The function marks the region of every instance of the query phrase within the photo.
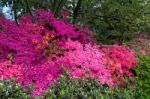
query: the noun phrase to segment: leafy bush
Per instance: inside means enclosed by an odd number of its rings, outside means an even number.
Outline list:
[[[150,33],[150,15],[149,14],[142,17],[138,20],[139,22],[138,21],[139,25],[139,28],[141,32],[146,32]]]
[[[30,97],[29,92],[28,94],[27,90],[24,90],[21,86],[20,84],[16,83],[14,79],[10,79],[12,80],[0,80],[0,98],[3,99],[29,99]]]
[[[65,76],[61,76],[58,80],[57,82],[50,86],[48,90],[43,94],[43,99],[56,98],[64,99],[73,98],[71,99],[80,98],[84,99],[87,98],[100,98],[101,96],[100,91],[102,90],[100,90],[102,86],[95,80],[91,79],[84,79],[80,80],[72,78],[73,79],[69,79]]]
[[[150,94],[150,56],[138,55],[139,61],[138,65],[136,66],[135,71],[137,76],[136,77],[136,81],[137,93],[141,94],[140,95],[139,99],[149,99],[150,97],[149,92]]]
[[[145,14],[143,14],[147,5],[145,2],[145,0],[125,0],[127,1],[121,0],[94,0],[96,1],[92,3],[95,3],[95,7],[92,8],[90,6],[89,10],[91,11],[87,10],[87,13],[84,14],[86,15],[88,19],[86,19],[87,23],[91,26],[94,32],[96,32],[96,34],[97,40],[103,42],[108,43],[112,42],[114,43],[118,42],[122,43],[127,40],[128,40],[132,37],[135,32],[139,31],[138,25],[139,27],[139,22],[138,20]],[[100,5],[101,6],[97,6],[96,8],[96,5]]]
[[[57,81],[57,82],[51,85],[48,90],[46,90],[40,98],[41,99],[49,99],[58,98],[63,99],[70,98],[74,99],[78,98],[87,99],[87,98],[94,99],[136,99],[138,98],[138,94],[136,94],[136,88],[132,88],[128,86],[127,88],[127,86],[123,88],[117,87],[111,88],[106,85],[102,85],[99,83],[98,83],[96,79],[91,79],[91,78],[79,80],[74,78],[68,79],[67,76],[62,75]]]

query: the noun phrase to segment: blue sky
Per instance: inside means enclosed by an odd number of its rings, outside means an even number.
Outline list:
[[[12,19],[11,11],[10,7],[8,7],[4,6],[2,10],[2,11],[6,17],[6,18],[11,19]]]

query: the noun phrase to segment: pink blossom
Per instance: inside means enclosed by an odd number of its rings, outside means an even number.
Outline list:
[[[102,84],[108,84],[110,87],[120,83],[121,85],[124,81],[124,75],[133,76],[132,72],[129,70],[135,67],[137,60],[133,52],[129,48],[122,46],[118,45],[114,45],[108,48],[108,47],[104,48],[100,46],[93,43],[93,35],[91,31],[90,31],[88,27],[83,27],[79,25],[75,24],[71,24],[67,22],[64,22],[64,20],[55,18],[53,13],[51,11],[37,10],[35,12],[36,19],[34,23],[32,23],[32,17],[29,15],[25,15],[19,18],[20,26],[17,26],[14,21],[3,18],[4,19],[0,19],[0,63],[0,79],[7,79],[11,78],[16,77],[18,82],[25,88],[30,84],[34,85],[33,91],[31,91],[31,95],[35,96],[37,95],[41,95],[42,91],[47,89],[49,85],[55,82],[59,76],[63,74],[64,67],[69,73],[69,77],[79,78],[77,79],[92,77],[90,78],[95,78]]]
[[[141,50],[140,53],[144,55],[146,55],[145,50]]]

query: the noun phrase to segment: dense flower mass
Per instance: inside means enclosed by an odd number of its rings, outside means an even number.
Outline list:
[[[124,80],[124,75],[127,74],[129,76],[133,76],[132,72],[129,70],[131,69],[136,65],[137,61],[134,55],[134,54],[128,47],[124,46],[115,45],[109,48],[103,48],[104,53],[105,51],[105,57],[106,55],[105,61],[104,61],[106,65],[108,65],[111,72],[112,79],[114,84],[121,84]]]
[[[64,49],[65,47],[68,51],[64,53],[64,57],[62,59],[64,63],[64,65],[69,71],[71,76],[79,78],[84,77],[97,77],[100,82],[100,83],[104,84],[105,83],[110,84],[110,72],[103,62],[103,58],[105,58],[105,53],[101,52],[98,48],[98,46],[91,44],[84,44],[84,46],[80,43],[77,41],[68,41],[64,47]]]
[[[5,62],[0,62],[0,76],[1,74],[0,79],[8,79],[14,77],[22,77],[22,69],[20,65],[13,64],[12,65],[10,61],[3,61]]]
[[[32,96],[40,95],[44,89],[45,89],[57,79],[64,71],[64,67],[68,72],[70,77],[74,77],[78,79],[82,78],[86,78],[90,77],[95,78],[102,84],[107,84],[110,86],[121,84],[124,80],[124,75],[132,76],[134,74],[129,70],[134,67],[137,62],[133,52],[128,48],[124,46],[116,45],[109,48],[107,47],[105,48],[97,45],[92,42],[93,38],[92,33],[87,27],[82,27],[78,25],[74,24],[74,25],[67,22],[63,19],[59,19],[55,18],[52,12],[45,11],[41,10],[37,10],[35,12],[35,16],[34,20],[31,16],[27,15],[24,16],[19,19],[19,26],[16,25],[15,22],[4,18],[0,18],[0,79],[6,79],[16,77],[18,82],[20,82],[24,88],[30,84],[34,84],[34,89],[32,92]]]

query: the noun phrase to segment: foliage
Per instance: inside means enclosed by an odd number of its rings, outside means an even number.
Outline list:
[[[150,14],[146,15],[141,18],[140,19],[139,21],[138,19],[139,23],[139,28],[142,32],[146,32],[150,33]]]
[[[0,80],[0,95],[1,99],[29,99],[30,97],[28,92],[26,91],[28,90],[24,90],[19,83],[16,83],[14,79],[10,79],[12,80]]]
[[[101,4],[101,6],[96,9],[95,9],[92,11],[96,14],[92,14],[94,19],[89,22],[91,23],[93,28],[94,28],[96,32],[99,36],[97,39],[103,42],[118,42],[118,41],[122,43],[126,40],[130,39],[133,35],[135,31],[136,32],[139,31],[138,27],[139,25],[137,20],[141,17],[142,17],[145,10],[141,2],[137,0],[130,0],[126,1],[120,0],[101,0],[99,4]],[[145,4],[144,6],[146,6]],[[143,1],[144,3],[144,0]]]
[[[48,90],[44,92],[43,97],[43,99],[55,98],[59,98],[63,99],[70,98],[74,99],[77,98],[82,98],[82,99],[91,97],[93,98],[97,98],[101,97],[100,90],[100,89],[102,86],[95,80],[88,78],[90,79],[84,79],[80,80],[76,79],[67,79],[67,77],[62,75],[58,80],[57,82],[50,86]]]
[[[150,97],[149,92],[150,94],[150,56],[140,55],[138,55],[139,60],[139,64],[136,66],[135,71],[137,76],[136,77],[137,86],[136,84],[137,89],[137,92],[140,94],[139,99],[149,99]]]
[[[110,88],[107,86],[102,85],[97,82],[97,80],[89,78],[87,79],[83,79],[79,80],[74,78],[68,79],[69,78],[65,75],[62,75],[57,81],[48,88],[48,90],[44,91],[43,95],[39,98],[41,99],[58,98],[63,99],[70,98],[74,99],[78,98],[87,99],[87,98],[94,99],[117,99],[134,99],[138,98],[139,94],[135,93],[136,92],[136,88],[127,86],[123,88],[118,87]]]
[[[150,11],[149,13],[150,5],[150,0],[147,0],[146,3],[144,10],[145,13],[144,14],[138,21],[139,25],[139,28],[141,31],[148,32],[149,34],[150,30]]]

